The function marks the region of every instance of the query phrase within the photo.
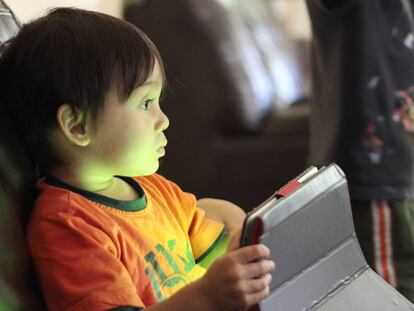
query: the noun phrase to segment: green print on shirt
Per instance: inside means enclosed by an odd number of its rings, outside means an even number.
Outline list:
[[[165,293],[165,288],[172,288],[180,283],[188,284],[187,273],[191,271],[195,264],[195,262],[189,242],[186,243],[186,258],[183,257],[174,252],[176,241],[174,240],[167,241],[168,249],[166,249],[162,244],[157,244],[154,251],[148,252],[144,258],[149,265],[145,270],[145,273],[150,279],[159,302],[166,298]],[[165,261],[168,262],[169,267],[161,267],[156,255],[164,257]],[[180,259],[182,268],[180,269],[179,265],[174,258],[175,257]],[[172,270],[172,273],[167,274],[166,270]]]

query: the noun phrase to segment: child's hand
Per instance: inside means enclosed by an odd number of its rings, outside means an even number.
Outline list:
[[[233,310],[250,306],[257,303],[269,295],[269,285],[271,281],[271,277],[269,273],[274,270],[276,264],[272,261],[266,260],[270,255],[270,251],[266,246],[258,244],[241,248],[231,252],[218,259],[209,269],[199,283],[204,289],[207,296],[206,302],[211,304],[211,310]]]

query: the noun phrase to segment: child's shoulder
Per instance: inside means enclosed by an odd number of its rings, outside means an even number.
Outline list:
[[[178,185],[164,177],[158,174],[154,174],[147,176],[135,177],[135,178],[144,190],[147,196],[162,198],[168,202],[168,204],[172,205],[178,202],[181,207],[182,202],[187,202],[188,205],[193,206],[195,203],[196,198],[193,194],[183,191]]]
[[[164,177],[158,174],[151,174],[153,175],[135,177],[135,178],[138,182],[145,190],[149,191],[162,192],[162,193],[174,191],[179,188],[176,184]]]
[[[155,173],[150,175],[144,176],[138,176],[133,178],[135,179],[141,182],[141,181],[144,182],[153,183],[158,181],[159,182],[168,182],[168,180],[160,174]]]
[[[90,210],[92,205],[94,205],[91,201],[79,194],[64,188],[46,183],[45,178],[38,181],[36,186],[38,191],[38,195],[35,201],[31,217],[33,219],[39,219],[57,213],[80,214],[84,213],[84,211]]]

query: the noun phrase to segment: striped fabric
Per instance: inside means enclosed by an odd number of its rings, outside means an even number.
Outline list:
[[[397,282],[393,250],[393,238],[392,213],[387,201],[372,201],[371,204],[372,228],[373,232],[373,266],[378,274],[384,278],[388,283],[394,287],[397,287]]]

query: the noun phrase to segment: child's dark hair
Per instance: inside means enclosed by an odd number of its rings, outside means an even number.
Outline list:
[[[143,32],[127,22],[108,15],[96,12],[70,8],[59,8],[51,11],[46,15],[23,26],[18,35],[9,42],[0,59],[0,76],[1,100],[3,108],[7,110],[27,143],[31,155],[43,171],[48,171],[56,165],[62,163],[53,149],[48,138],[50,130],[57,127],[56,114],[58,107],[65,103],[69,104],[76,110],[88,114],[94,119],[104,105],[107,93],[115,86],[121,100],[127,99],[133,90],[144,83],[152,72],[155,62],[159,63],[164,74],[161,59],[157,48]]]

